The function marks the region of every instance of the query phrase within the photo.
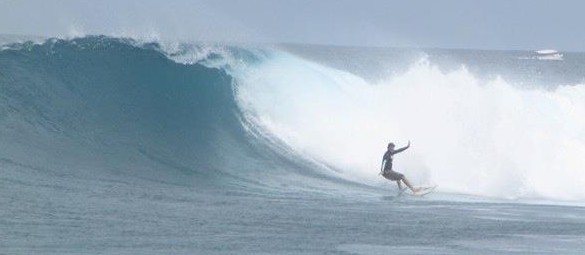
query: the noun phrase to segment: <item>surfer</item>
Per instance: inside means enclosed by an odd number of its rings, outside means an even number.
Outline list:
[[[383,157],[381,171],[381,175],[387,179],[392,181],[396,181],[397,184],[400,190],[402,190],[401,180],[414,194],[422,189],[418,187],[413,187],[411,184],[403,174],[395,171],[392,168],[393,155],[397,154],[409,148],[410,146],[410,140],[407,146],[395,150],[395,144],[391,142],[388,144],[387,149]]]

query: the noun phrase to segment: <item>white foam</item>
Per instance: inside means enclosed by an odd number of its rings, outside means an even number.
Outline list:
[[[241,107],[255,118],[258,123],[298,151],[341,169],[345,177],[378,186],[383,182],[378,175],[382,155],[388,142],[392,141],[401,146],[412,139],[412,148],[395,158],[395,168],[417,183],[434,183],[439,185],[439,191],[504,198],[542,198],[564,200],[585,200],[585,112],[585,86],[562,86],[553,91],[520,89],[500,79],[485,82],[479,80],[464,68],[446,74],[425,60],[415,64],[405,73],[372,85],[361,78],[346,72],[329,68],[283,53],[275,53],[271,60],[241,70],[236,76],[239,84],[238,91]]]

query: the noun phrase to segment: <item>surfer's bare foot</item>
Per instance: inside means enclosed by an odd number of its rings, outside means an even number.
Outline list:
[[[418,188],[413,188],[413,193],[416,193],[422,190],[422,188],[420,187],[416,187]]]

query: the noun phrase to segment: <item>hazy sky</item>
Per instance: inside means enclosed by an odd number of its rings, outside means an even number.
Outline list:
[[[74,36],[88,34],[101,34],[174,40],[269,42],[282,42],[347,45],[416,47],[496,49],[534,49],[551,48],[574,51],[585,51],[585,1],[503,0],[480,1],[464,0],[355,0],[247,0],[208,0],[171,0],[167,1],[139,0],[103,0],[99,1],[79,0],[0,0],[0,33],[57,36]]]

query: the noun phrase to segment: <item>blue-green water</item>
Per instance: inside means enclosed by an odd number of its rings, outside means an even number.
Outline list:
[[[150,43],[106,37],[88,37],[71,40],[49,40],[40,44],[28,43],[3,46],[0,59],[0,254],[581,254],[585,247],[584,175],[580,172],[585,144],[582,119],[583,103],[583,55],[567,52],[562,61],[544,61],[523,58],[529,52],[492,52],[318,47],[314,46],[240,46]],[[411,139],[413,146],[394,160],[397,168],[417,184],[437,184],[437,191],[424,197],[397,194],[396,186],[376,175],[387,140],[401,143]]]

